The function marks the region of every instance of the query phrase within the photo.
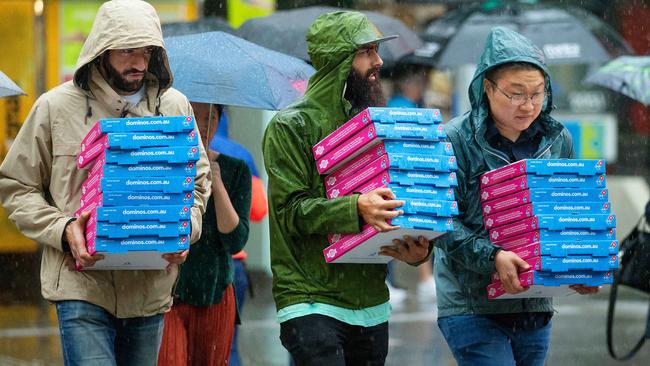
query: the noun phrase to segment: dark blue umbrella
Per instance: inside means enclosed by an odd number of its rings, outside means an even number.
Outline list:
[[[16,95],[26,95],[23,90],[8,77],[4,73],[0,71],[0,97],[4,97]]]
[[[314,73],[314,69],[302,60],[264,48],[240,38],[223,32],[209,32],[166,38],[165,42],[170,64],[174,77],[174,87],[186,95],[190,101],[197,102],[248,107],[270,110],[279,110],[304,94],[309,77]]]
[[[618,92],[647,105],[650,106],[650,56],[621,56],[609,62],[587,78],[586,82],[603,86]]]

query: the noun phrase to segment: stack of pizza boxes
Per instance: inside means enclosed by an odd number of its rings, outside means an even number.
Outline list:
[[[366,223],[359,234],[339,234],[333,233],[328,236],[329,245],[323,252],[327,263],[387,263],[392,257],[378,255],[380,246],[391,245],[394,238],[402,239],[404,235],[432,239],[453,229],[451,217],[459,213],[453,190],[457,183],[456,173],[457,163],[450,143],[443,141],[446,137],[439,110],[433,109],[399,108],[371,108],[362,111],[314,146],[313,151],[319,173],[324,175],[327,199],[331,199],[355,193],[367,193],[377,188],[389,187],[399,200],[405,200],[405,205],[396,209],[405,213],[390,220],[390,225],[399,226],[399,230],[381,233]]]
[[[86,225],[86,243],[89,253],[99,252],[106,257],[88,269],[162,269],[168,263],[162,259],[162,253],[173,252],[189,248],[190,214],[194,199],[194,178],[196,174],[196,162],[199,158],[198,135],[194,128],[194,118],[190,116],[118,118],[99,120],[84,139],[77,160],[78,169],[88,169],[87,179],[82,183],[82,197],[76,215],[86,212],[91,213]]]
[[[579,284],[594,286],[612,283],[612,270],[618,267],[618,243],[616,239],[616,216],[612,212],[606,185],[605,164],[604,160],[526,159],[486,173],[481,177],[481,201],[485,226],[492,243],[516,254],[530,264],[530,270],[519,275],[522,286],[529,287],[527,291],[514,295],[506,293],[496,273],[492,277],[492,282],[487,288],[487,295],[491,299],[544,297],[562,296],[575,293],[568,285]]]

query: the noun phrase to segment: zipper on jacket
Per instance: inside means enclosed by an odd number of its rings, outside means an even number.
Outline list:
[[[537,155],[533,158],[538,158],[546,153],[555,143],[560,136],[559,133],[553,140],[553,141],[546,146],[540,153],[536,154]]]

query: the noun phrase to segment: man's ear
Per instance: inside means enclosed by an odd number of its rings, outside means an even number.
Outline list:
[[[487,93],[488,89],[491,93],[492,91],[492,85],[490,81],[486,78],[484,78],[483,81],[483,88],[486,93]]]

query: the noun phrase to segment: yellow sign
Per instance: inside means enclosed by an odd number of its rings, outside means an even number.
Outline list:
[[[275,0],[229,0],[227,3],[227,10],[229,23],[235,28],[239,27],[242,23],[251,18],[266,16],[270,14],[275,10],[276,2]]]

